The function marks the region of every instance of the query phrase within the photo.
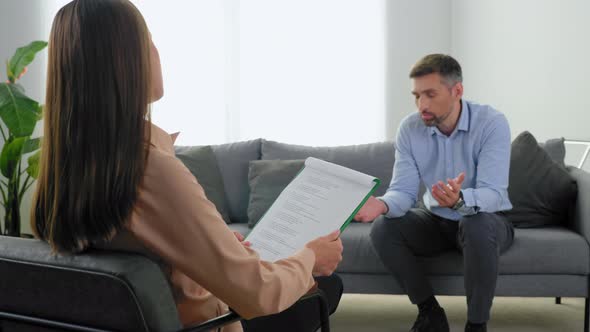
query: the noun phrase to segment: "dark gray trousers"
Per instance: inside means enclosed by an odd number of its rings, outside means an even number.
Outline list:
[[[371,239],[374,247],[383,262],[407,293],[412,303],[419,304],[434,294],[423,268],[416,258],[422,256],[432,256],[447,250],[461,250],[464,258],[464,283],[467,297],[468,313],[468,320],[474,323],[483,323],[488,321],[496,286],[500,254],[509,248],[513,242],[514,232],[512,225],[502,213],[480,213],[462,218],[458,221],[450,220],[434,215],[430,211],[418,208],[409,210],[404,216],[392,219],[380,217],[375,220],[371,232]]]
[[[289,308],[277,314],[259,317],[249,320],[243,320],[242,325],[245,332],[273,332],[277,331],[286,332],[310,332],[317,331],[320,326],[320,307],[318,301],[311,301],[303,302],[299,301]],[[319,289],[321,289],[326,297],[328,304],[328,311],[330,315],[336,311],[343,292],[343,284],[341,278],[335,273],[327,277],[315,277]]]

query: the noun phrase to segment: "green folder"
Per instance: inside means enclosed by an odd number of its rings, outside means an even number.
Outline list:
[[[341,232],[349,225],[354,218],[354,217],[362,207],[368,199],[375,191],[379,186],[381,181],[377,178],[376,177],[373,181],[375,184],[372,188],[348,218],[344,223],[340,229]]]

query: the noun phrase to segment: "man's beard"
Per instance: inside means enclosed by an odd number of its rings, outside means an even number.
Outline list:
[[[452,112],[452,105],[451,107],[447,113],[442,115],[443,116],[437,116],[431,113],[427,112],[424,113],[432,116],[432,118],[428,120],[421,118],[426,126],[429,127],[437,126],[447,119],[451,114]]]
[[[425,113],[432,116],[432,118],[427,120],[423,118],[422,119],[425,125],[428,127],[438,126],[442,121],[448,117],[448,114],[445,115],[447,116],[439,117],[434,115],[430,113]]]

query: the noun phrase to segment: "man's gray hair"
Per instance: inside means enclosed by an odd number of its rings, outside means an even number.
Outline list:
[[[451,87],[463,80],[462,75],[462,70],[460,64],[451,56],[443,54],[430,54],[419,60],[412,68],[409,75],[410,78],[415,78],[434,73],[438,73],[443,79],[447,86]]]

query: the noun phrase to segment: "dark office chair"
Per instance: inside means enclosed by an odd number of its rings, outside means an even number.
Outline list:
[[[100,251],[92,251],[81,255],[53,256],[47,243],[36,240],[0,236],[0,332],[17,331],[40,331],[44,332],[63,331],[121,331],[170,332],[174,331],[189,332],[208,331],[242,319],[237,313],[231,312],[195,326],[184,328],[179,320],[178,315],[168,282],[158,265],[153,261],[141,255]],[[298,301],[318,301],[322,332],[329,331],[328,306],[321,290],[314,290]]]

